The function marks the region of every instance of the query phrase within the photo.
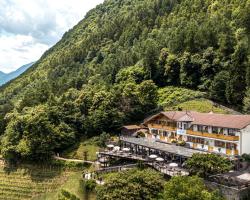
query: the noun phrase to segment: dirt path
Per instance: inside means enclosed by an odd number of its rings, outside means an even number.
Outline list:
[[[96,162],[92,161],[87,161],[76,159],[71,159],[63,158],[58,156],[54,156],[54,159],[59,160],[67,161],[71,162],[84,163],[93,164]]]

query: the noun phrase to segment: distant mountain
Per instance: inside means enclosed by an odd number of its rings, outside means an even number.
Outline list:
[[[21,66],[23,67],[18,68],[17,70],[10,73],[7,73],[7,74],[3,72],[0,71],[0,85],[2,85],[13,79],[17,77],[27,70],[30,67],[35,63],[33,62],[28,64]]]
[[[3,72],[0,71],[0,80],[2,80],[7,74]]]

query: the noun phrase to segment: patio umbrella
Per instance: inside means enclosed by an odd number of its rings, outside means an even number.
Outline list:
[[[154,159],[155,159],[159,156],[153,154],[149,156],[149,158]]]
[[[120,147],[119,146],[115,146],[114,149],[114,150],[119,151],[120,149]]]
[[[122,150],[126,152],[130,151],[130,149],[128,148],[123,148]]]
[[[103,157],[99,159],[100,164],[101,163],[103,163],[109,160],[105,157]]]
[[[108,148],[113,148],[115,146],[112,144],[107,145]]]
[[[170,163],[169,166],[172,167],[178,167],[178,164],[176,163]]]
[[[155,159],[157,160],[155,161],[163,162],[165,160],[163,158],[159,157]]]

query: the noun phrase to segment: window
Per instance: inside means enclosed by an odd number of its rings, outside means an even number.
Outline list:
[[[218,132],[220,133],[218,134],[223,134],[223,128],[219,128]]]
[[[226,146],[225,142],[219,141],[215,141],[214,143],[216,147],[218,147],[225,148],[225,144]]]
[[[152,129],[151,132],[153,134],[158,134],[158,130],[154,129]]]
[[[168,132],[167,131],[163,131],[163,136],[166,137],[168,136]]]
[[[233,136],[235,136],[236,132],[236,130],[234,129],[228,129],[228,135]]]
[[[212,132],[214,133],[218,133],[218,127],[212,127]]]
[[[227,143],[226,146],[226,148],[232,150],[236,150],[237,149],[237,145],[233,143]]]
[[[183,129],[186,130],[187,128],[187,124],[185,123],[183,123]]]
[[[198,130],[199,132],[203,132],[203,126],[199,125],[197,125]]]
[[[194,142],[194,138],[189,136],[187,138],[187,142]]]
[[[181,129],[182,127],[180,122],[178,122],[178,128]]]
[[[203,132],[208,133],[208,126],[203,126]]]
[[[203,144],[205,143],[205,140],[202,138],[196,138],[196,143]]]

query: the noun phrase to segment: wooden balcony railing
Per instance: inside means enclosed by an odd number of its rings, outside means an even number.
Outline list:
[[[163,130],[170,131],[176,131],[177,129],[177,127],[175,127],[159,124],[148,124],[148,128],[165,129]]]
[[[224,140],[231,141],[239,141],[239,136],[229,136],[221,134],[209,133],[202,132],[190,130],[187,130],[187,134],[190,135],[205,137],[211,138]]]

